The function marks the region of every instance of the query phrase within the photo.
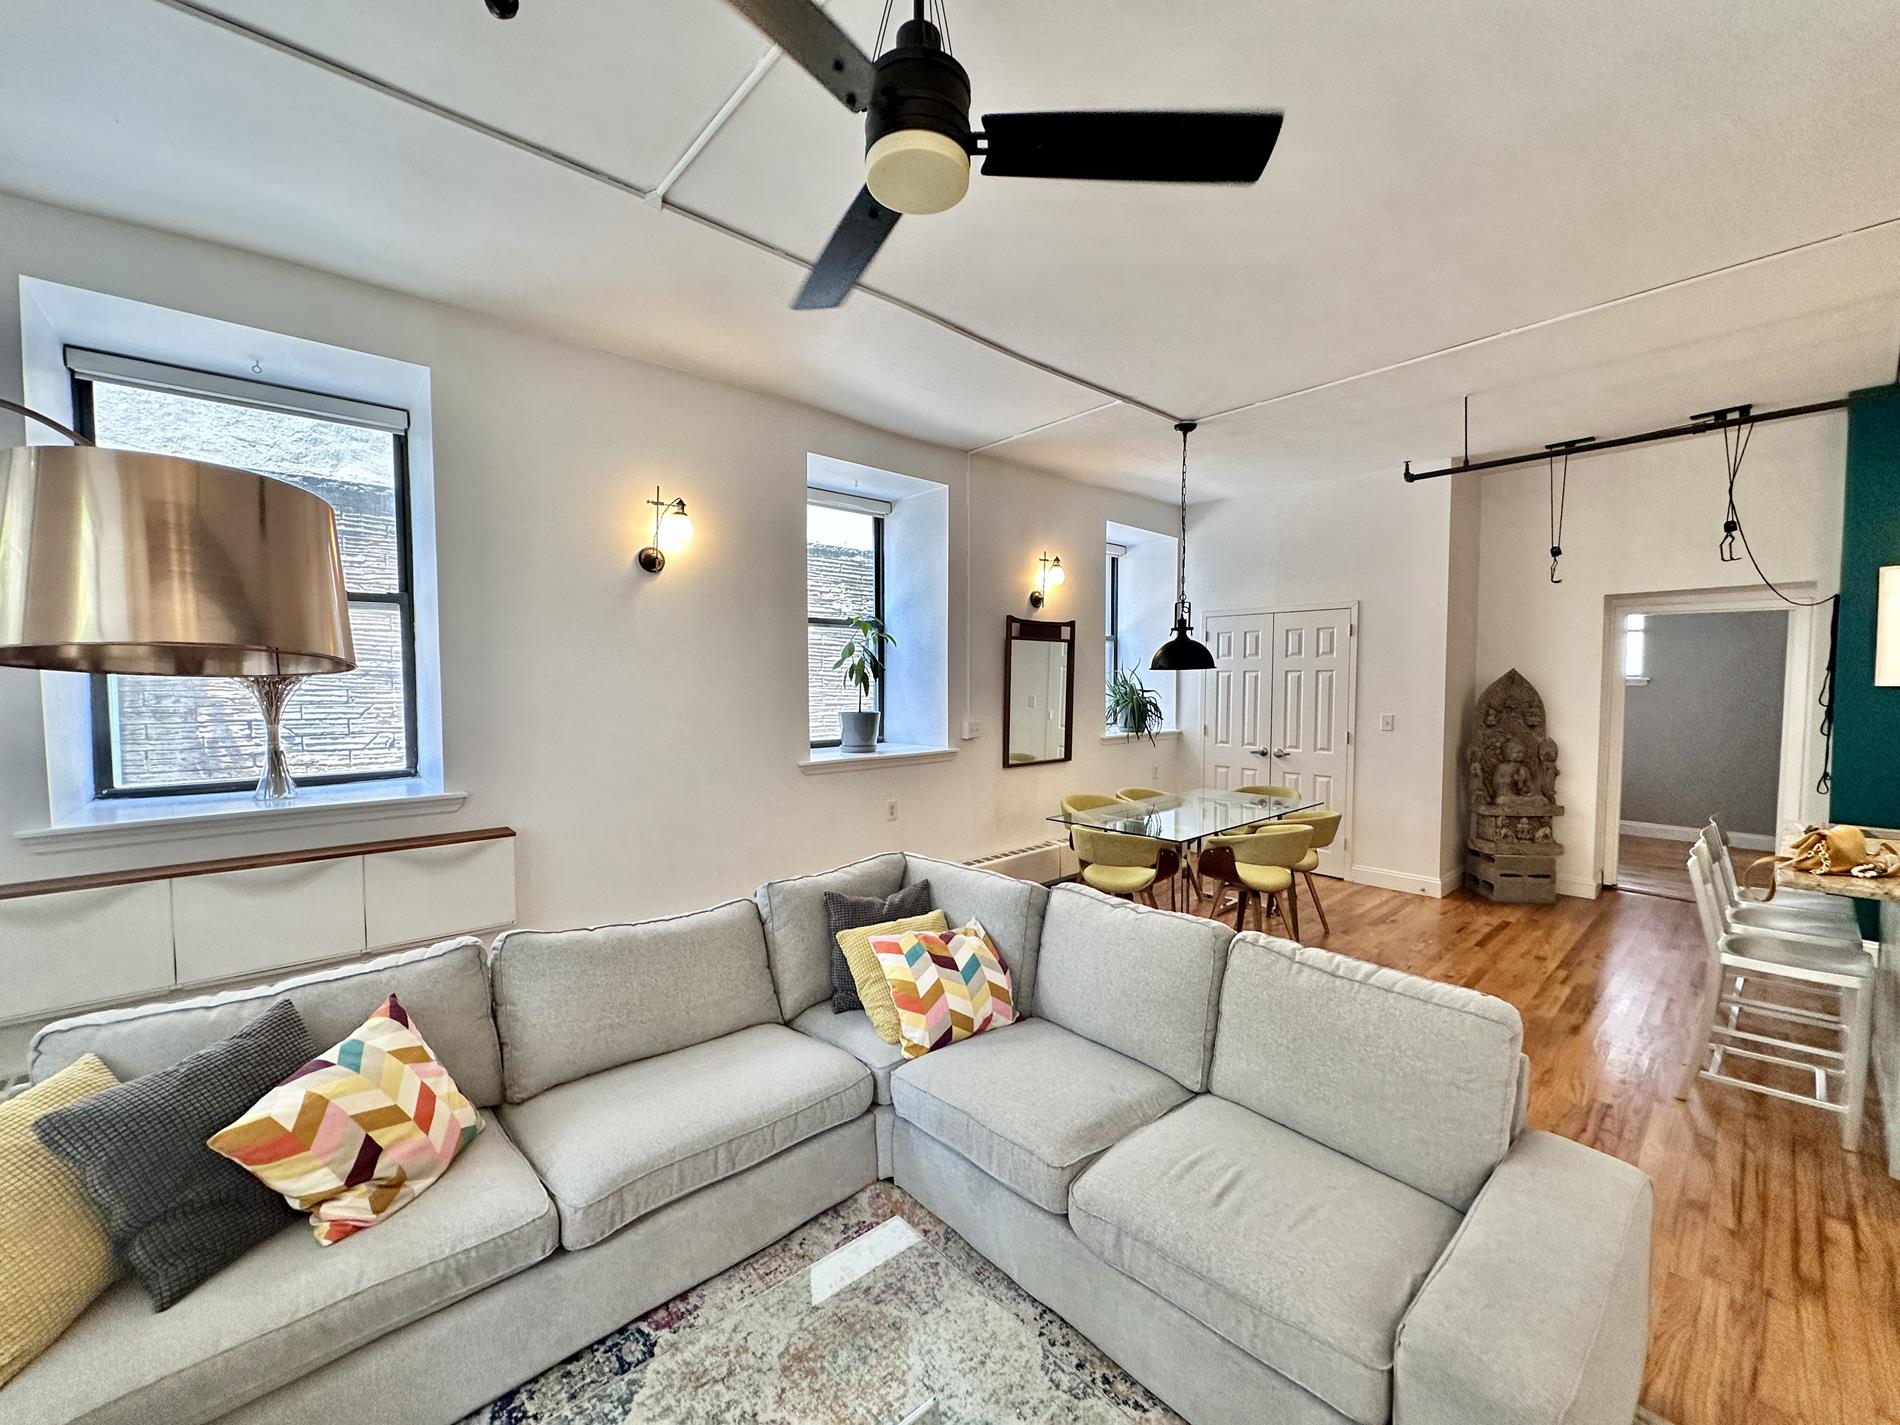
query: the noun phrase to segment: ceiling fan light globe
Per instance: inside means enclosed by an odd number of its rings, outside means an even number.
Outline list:
[[[939,213],[956,205],[968,190],[970,168],[969,155],[955,139],[929,129],[902,129],[885,135],[872,145],[866,155],[866,185],[879,204],[903,214],[920,215]]]

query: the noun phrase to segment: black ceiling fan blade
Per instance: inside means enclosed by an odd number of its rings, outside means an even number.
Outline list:
[[[825,11],[809,0],[730,0],[731,4],[789,56],[807,70],[854,113],[867,110],[875,81],[874,64]]]
[[[983,115],[984,175],[1117,181],[1246,184],[1259,180],[1279,136],[1283,115],[1278,112],[1111,111],[1052,111]]]
[[[867,188],[861,190],[831,237],[793,303],[795,309],[833,308],[839,305],[856,284],[902,215],[877,203]]]

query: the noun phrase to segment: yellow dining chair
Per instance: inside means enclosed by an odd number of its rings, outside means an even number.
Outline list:
[[[1273,784],[1249,784],[1234,789],[1241,794],[1285,798],[1294,798],[1298,796],[1297,788]]]
[[[1114,796],[1091,793],[1074,793],[1063,796],[1061,803],[1062,810],[1066,813],[1076,813],[1119,804],[1120,799]]]
[[[1209,837],[1200,855],[1199,867],[1202,877],[1217,884],[1209,914],[1217,919],[1225,892],[1230,886],[1238,893],[1235,924],[1236,932],[1244,928],[1248,902],[1254,903],[1259,924],[1264,932],[1268,910],[1278,910],[1296,941],[1300,935],[1297,902],[1293,894],[1293,869],[1305,854],[1313,834],[1311,826],[1299,822],[1289,824],[1273,823],[1261,830],[1245,834]]]
[[[1130,802],[1151,800],[1165,797],[1170,794],[1160,789],[1141,787],[1126,787],[1117,790],[1117,799]]]
[[[1081,879],[1090,886],[1107,894],[1134,900],[1140,897],[1153,907],[1156,903],[1152,889],[1157,881],[1173,879],[1179,868],[1179,858],[1173,847],[1152,838],[1138,837],[1077,825],[1071,827],[1072,842],[1081,865]]]
[[[1144,787],[1126,787],[1118,790],[1116,797],[1123,802],[1139,802],[1163,798],[1172,795],[1160,789]],[[1192,859],[1178,856],[1179,873],[1190,883],[1193,894],[1198,895],[1201,890]],[[1170,888],[1171,909],[1175,904],[1175,891]]]
[[[1342,818],[1341,812],[1325,810],[1312,810],[1287,814],[1281,820],[1282,824],[1305,823],[1311,825],[1313,833],[1309,849],[1294,870],[1305,880],[1306,887],[1321,921],[1323,931],[1329,933],[1330,927],[1318,895],[1313,875],[1319,864],[1319,851],[1331,845],[1337,834]]]

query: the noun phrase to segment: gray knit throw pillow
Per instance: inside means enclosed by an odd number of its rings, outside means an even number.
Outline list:
[[[162,1312],[241,1254],[281,1231],[295,1216],[284,1199],[240,1166],[208,1149],[206,1140],[250,1109],[266,1092],[315,1057],[315,1047],[292,1001],[282,998],[239,1031],[173,1065],[42,1116],[33,1126],[42,1143],[71,1167],[105,1223],[115,1258],[136,1276]]]
[[[833,989],[832,1006],[835,1014],[863,1008],[854,978],[836,938],[839,932],[924,915],[935,909],[928,879],[904,888],[888,898],[851,896],[833,892],[825,892],[824,903],[827,920]]]

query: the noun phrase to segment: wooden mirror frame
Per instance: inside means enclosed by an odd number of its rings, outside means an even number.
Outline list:
[[[1076,621],[1036,621],[1006,615],[1003,673],[1001,760],[1004,769],[1047,766],[1073,760],[1075,671],[1074,657]],[[1045,758],[1030,762],[1012,762],[1010,758],[1010,714],[1012,702],[1012,649],[1015,641],[1063,643],[1069,650],[1065,662],[1064,754],[1058,758]]]

